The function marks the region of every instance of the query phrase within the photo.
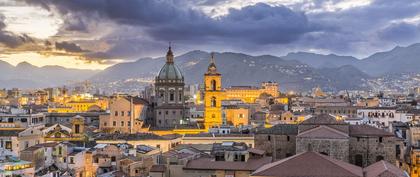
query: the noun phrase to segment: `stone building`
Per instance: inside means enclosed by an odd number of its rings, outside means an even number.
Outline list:
[[[187,115],[185,106],[184,89],[184,78],[182,74],[180,69],[175,65],[174,60],[174,56],[172,52],[170,45],[166,57],[166,63],[161,69],[158,75],[155,79],[155,103],[154,107],[155,115],[155,121],[154,123],[156,127],[169,128],[173,128],[177,125],[181,124],[181,120]]]
[[[270,128],[261,130],[256,132],[255,137],[255,148],[258,149],[265,150],[268,156],[272,156],[274,160],[281,159],[294,155],[296,152],[296,136],[298,133],[298,129],[297,125],[293,124],[279,124]]]
[[[368,166],[378,161],[383,160],[393,163],[396,163],[397,146],[400,142],[393,134],[371,126],[365,125],[350,125],[342,121],[336,120],[333,116],[325,114],[320,114],[308,119],[297,125],[292,125],[284,124],[276,125],[268,129],[257,131],[255,137],[255,144],[257,149],[265,150],[269,156],[271,153],[274,159],[282,159],[289,156],[308,151],[313,151],[347,162],[363,167]]]
[[[298,134],[296,140],[296,153],[300,153],[312,150],[320,153],[326,155],[331,156],[342,161],[348,162],[349,154],[349,138],[348,134],[327,126],[321,125],[321,126],[314,128]]]
[[[109,108],[111,113],[98,116],[100,121],[99,127],[101,131],[106,132],[134,133],[139,132],[142,126],[144,121],[148,118],[149,112],[149,105],[147,101],[143,99],[138,97],[124,96],[117,96],[110,99]]]

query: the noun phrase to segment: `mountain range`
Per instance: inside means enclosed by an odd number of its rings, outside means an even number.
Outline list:
[[[346,89],[366,89],[366,80],[384,75],[404,73],[420,73],[420,44],[414,44],[406,47],[396,47],[389,51],[376,53],[368,57],[361,59],[350,56],[339,56],[334,54],[326,55],[302,52],[290,53],[285,56],[280,57],[269,55],[253,56],[241,53],[226,52],[222,53],[215,53],[216,64],[220,73],[222,73],[224,86],[245,85],[257,85],[264,81],[274,81],[279,82],[281,88],[289,90],[308,90],[314,87],[318,86],[331,91]],[[69,81],[79,81],[88,79],[97,83],[103,83],[134,79],[142,81],[152,81],[166,60],[163,56],[156,58],[141,58],[136,61],[116,64],[101,71],[91,70],[68,69],[58,66],[51,66],[37,67],[25,62],[19,64],[15,67],[5,62],[0,62],[0,87],[19,87],[28,88],[54,86],[71,83]],[[210,53],[196,50],[175,57],[175,61],[182,71],[187,84],[202,83],[203,75],[209,63]],[[139,82],[139,86],[148,84],[148,82]]]
[[[48,66],[38,67],[31,64],[27,62],[22,62],[15,66],[3,61],[0,61],[0,88],[43,88],[62,85],[66,84],[70,84],[74,82],[83,80],[91,78],[94,75],[100,71],[97,70],[92,70],[70,69],[59,66]]]

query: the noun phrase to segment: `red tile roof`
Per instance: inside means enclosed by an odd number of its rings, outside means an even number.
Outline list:
[[[365,177],[409,177],[408,174],[404,173],[402,170],[386,161],[382,161],[384,160],[377,162],[369,166],[364,169],[365,175],[366,173]]]
[[[265,165],[261,167],[252,174],[252,176],[259,176],[282,177],[290,176],[297,177],[363,177],[363,173],[362,168],[342,161],[337,160],[328,156],[322,155],[318,153],[309,151],[311,152],[304,152],[282,160]]]
[[[161,173],[165,172],[166,168],[165,165],[153,165],[150,170],[150,172],[161,172]]]
[[[367,136],[371,137],[380,136],[393,136],[395,135],[391,133],[386,131],[372,126],[366,125],[350,125],[349,128],[349,132],[350,136]]]
[[[348,134],[327,126],[320,126],[303,132],[298,134],[297,137],[306,138],[319,138],[338,139],[345,139],[349,138]]]
[[[254,171],[260,167],[271,162],[272,158],[270,157],[262,157],[264,158],[254,159],[250,159],[249,158],[247,162],[242,162],[220,161],[214,161],[213,159],[209,158],[200,158],[193,160],[188,161],[188,162],[184,168],[184,169],[189,170],[226,170],[247,171]]]

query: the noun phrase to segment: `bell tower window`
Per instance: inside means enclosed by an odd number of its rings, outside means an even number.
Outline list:
[[[211,80],[211,89],[212,91],[216,91],[216,81],[215,80]]]
[[[211,99],[211,107],[216,107],[216,99],[217,98],[213,97]]]

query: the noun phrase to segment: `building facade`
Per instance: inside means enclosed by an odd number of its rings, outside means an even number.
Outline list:
[[[184,89],[185,84],[184,82],[184,78],[180,69],[175,65],[174,60],[174,56],[170,46],[166,56],[166,63],[161,69],[158,75],[155,79],[155,106],[154,104],[155,119],[154,123],[156,127],[169,128],[173,128],[177,125],[181,124],[183,119],[187,115],[185,106]]]

